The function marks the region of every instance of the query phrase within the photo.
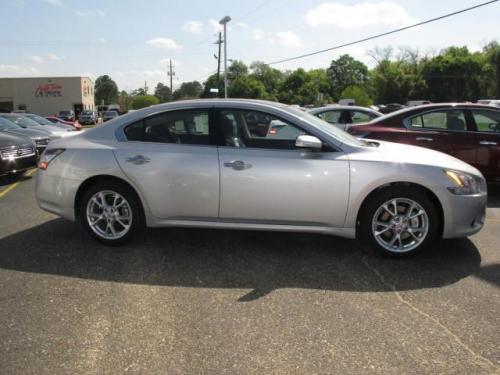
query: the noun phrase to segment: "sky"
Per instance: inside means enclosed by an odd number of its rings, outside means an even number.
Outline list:
[[[51,76],[65,76],[86,75],[93,79],[106,73],[117,82],[120,90],[130,91],[143,86],[146,80],[150,93],[158,82],[168,83],[168,62],[172,59],[175,73],[174,88],[186,81],[197,80],[202,82],[216,70],[217,37],[220,27],[217,21],[228,14],[231,18],[227,32],[228,59],[237,59],[249,64],[253,61],[270,62],[341,44],[411,24],[481,3],[486,0],[334,0],[254,0],[250,1],[222,0],[17,0],[2,0],[2,31],[0,35],[0,77]],[[375,63],[371,53],[376,47],[409,48],[418,50],[421,54],[434,54],[451,45],[466,46],[475,52],[492,40],[500,41],[500,2],[444,20],[376,40],[303,59],[272,66],[283,70],[301,67],[307,69],[328,67],[331,60],[347,53],[372,67]]]

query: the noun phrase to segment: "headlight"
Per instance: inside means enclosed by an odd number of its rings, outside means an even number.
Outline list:
[[[44,170],[46,170],[51,162],[59,155],[66,150],[62,148],[57,148],[55,149],[46,149],[42,154],[38,165],[39,169]]]
[[[443,170],[448,179],[455,185],[447,189],[454,194],[459,195],[472,195],[481,193],[486,192],[486,184],[484,179],[470,175],[466,173],[452,170]]]

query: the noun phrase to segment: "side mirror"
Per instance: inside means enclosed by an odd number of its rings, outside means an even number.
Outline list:
[[[296,138],[295,146],[298,148],[305,148],[319,150],[321,149],[323,145],[321,140],[314,136],[306,135],[301,135]]]

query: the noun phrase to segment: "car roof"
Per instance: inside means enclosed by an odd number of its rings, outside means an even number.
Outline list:
[[[319,107],[306,111],[313,114],[333,110],[356,110],[369,112],[374,113],[380,113],[370,108],[366,107],[359,106],[339,105],[326,105],[328,106]]]
[[[383,121],[386,119],[403,115],[407,113],[414,113],[430,111],[437,109],[451,109],[455,108],[460,109],[476,109],[495,110],[499,110],[492,106],[488,105],[472,103],[433,103],[419,106],[406,107],[397,111],[395,111],[373,120],[372,123],[375,123]]]

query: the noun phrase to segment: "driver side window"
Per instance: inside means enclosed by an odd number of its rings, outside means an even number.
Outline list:
[[[249,148],[284,149],[292,150],[296,149],[295,142],[298,136],[307,134],[300,128],[271,114],[249,110],[229,109],[223,109],[218,112],[217,119],[217,123],[220,135],[220,143],[228,147]]]

